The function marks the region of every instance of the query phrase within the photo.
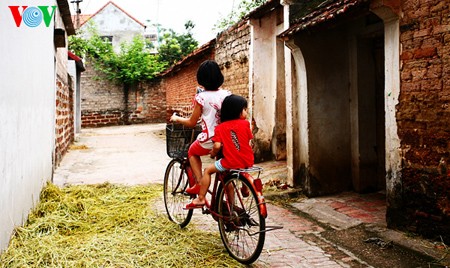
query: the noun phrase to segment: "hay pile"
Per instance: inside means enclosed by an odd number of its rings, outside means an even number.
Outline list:
[[[52,184],[48,184],[41,193],[40,203],[30,215],[26,225],[17,229],[8,249],[0,257],[0,267],[138,267],[193,267],[197,266],[214,267],[233,267],[240,266],[226,252],[218,234],[201,231],[192,226],[182,229],[167,219],[166,215],[158,215],[152,204],[161,198],[162,187],[158,185],[135,186],[131,187],[104,184],[92,186],[74,186],[59,188]]]

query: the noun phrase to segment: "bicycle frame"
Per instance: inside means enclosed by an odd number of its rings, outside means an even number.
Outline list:
[[[267,218],[267,209],[265,201],[265,199],[262,192],[263,188],[263,185],[261,180],[259,177],[261,171],[259,169],[258,173],[258,177],[256,179],[247,172],[242,172],[238,170],[233,171],[236,172],[238,176],[243,176],[250,184],[255,190],[257,194],[258,204],[260,208],[261,213],[264,218]]]
[[[265,200],[262,191],[263,187],[261,179],[259,178],[260,172],[259,168],[254,170],[258,172],[258,176],[256,179],[247,172],[238,169],[236,170],[232,170],[225,172],[221,172],[216,174],[212,190],[208,189],[208,194],[209,192],[211,198],[210,203],[206,203],[206,209],[202,210],[204,214],[211,214],[216,221],[219,218],[226,218],[222,215],[218,214],[215,210],[217,208],[216,201],[216,197],[219,184],[225,185],[225,181],[227,177],[232,175],[241,176],[245,178],[255,190],[257,194],[258,205],[261,211],[261,215],[265,218],[267,218],[267,210]],[[230,198],[226,192],[228,201]],[[239,196],[240,200],[238,201],[242,203],[241,197]],[[229,210],[230,209],[229,204],[227,204]]]

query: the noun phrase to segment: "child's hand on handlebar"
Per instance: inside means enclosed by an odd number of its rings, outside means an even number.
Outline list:
[[[171,117],[170,120],[170,122],[174,122],[175,123],[178,118],[177,114],[174,112]]]

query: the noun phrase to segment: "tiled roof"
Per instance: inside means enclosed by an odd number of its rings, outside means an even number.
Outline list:
[[[369,0],[327,0],[329,1],[324,1],[318,5],[316,9],[299,18],[293,22],[289,29],[280,34],[279,37],[286,37],[306,29],[320,24],[326,22],[330,21],[344,14],[346,14],[350,11],[365,4],[369,4]]]

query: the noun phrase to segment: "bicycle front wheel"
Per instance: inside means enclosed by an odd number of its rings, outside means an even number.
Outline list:
[[[221,238],[229,254],[235,259],[241,263],[246,264],[251,264],[258,258],[262,251],[265,239],[265,219],[261,214],[255,190],[250,185],[245,178],[233,175],[225,180],[225,185],[221,185],[218,192],[217,206],[217,210],[220,215],[218,222]]]
[[[188,177],[186,171],[183,167],[183,160],[179,159],[172,159],[169,163],[166,169],[164,180],[164,202],[167,214],[170,220],[178,224],[182,228],[186,226],[190,222],[193,212],[192,210],[187,210],[183,209],[190,200],[190,196],[185,194],[185,190],[188,186]]]

